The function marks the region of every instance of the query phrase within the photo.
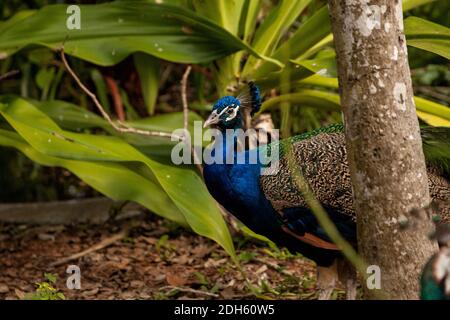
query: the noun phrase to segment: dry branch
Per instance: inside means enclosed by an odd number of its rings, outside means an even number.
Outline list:
[[[211,293],[206,291],[193,289],[191,288],[186,288],[174,286],[164,286],[160,288],[160,290],[164,290],[169,289],[169,292],[177,291],[195,294],[198,295],[203,295],[216,298],[219,298],[219,295],[214,293]]]
[[[114,122],[109,115],[105,110],[97,98],[95,94],[91,91],[84,85],[76,74],[72,69],[68,63],[62,48],[61,53],[61,58],[65,67],[69,73],[74,79],[80,88],[90,97],[101,114],[114,129],[119,132],[124,133],[132,133],[142,135],[151,136],[164,137],[169,138],[174,137],[180,140],[183,140],[183,137],[166,132],[158,131],[141,130],[139,129],[133,128],[128,125],[124,123],[119,121],[118,123]]]
[[[128,233],[129,229],[125,229],[125,230],[108,238],[103,240],[95,245],[81,252],[72,255],[61,259],[56,261],[56,262],[50,264],[51,267],[59,266],[67,263],[68,262],[78,259],[91,253],[102,249],[126,237]]]
[[[181,93],[183,109],[183,126],[184,130],[187,130],[188,126],[188,118],[189,114],[187,98],[187,80],[191,70],[191,66],[188,66],[185,71],[182,78],[181,83]]]
[[[18,70],[12,70],[10,71],[9,71],[1,75],[0,76],[0,81],[4,80],[5,79],[13,76],[21,72]]]

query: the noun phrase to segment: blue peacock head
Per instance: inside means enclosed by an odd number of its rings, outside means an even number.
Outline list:
[[[221,97],[214,105],[211,114],[205,122],[204,127],[215,125],[221,130],[230,129],[236,129],[242,127],[243,121],[243,109],[249,108],[251,115],[259,111],[261,104],[261,97],[259,89],[253,82],[248,82],[248,91],[247,91],[237,97],[229,96]]]

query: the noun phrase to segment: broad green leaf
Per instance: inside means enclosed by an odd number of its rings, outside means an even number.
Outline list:
[[[141,87],[142,94],[148,111],[150,115],[154,114],[157,98],[159,86],[159,78],[160,64],[159,60],[149,55],[141,53],[137,53],[133,55],[135,65],[139,75]]]
[[[213,21],[218,25],[222,27],[226,30],[235,35],[238,35],[240,17],[241,17],[242,10],[245,0],[193,0],[193,5],[197,13]]]
[[[325,46],[331,44],[332,38],[328,10],[327,5],[323,7],[306,20],[296,31],[291,38],[282,44],[274,53],[271,57],[278,61],[285,62],[288,60],[301,58],[302,59],[306,58]],[[269,64],[266,62],[262,62],[257,70],[251,70],[253,78],[261,78],[265,77],[270,73],[278,69],[274,64]],[[406,11],[435,0],[403,0],[403,10]],[[439,52],[446,51],[447,46],[438,41],[433,44],[433,50]],[[245,77],[251,74],[249,69]],[[417,43],[412,44],[408,43],[410,45],[419,46]]]
[[[301,66],[313,72],[318,75],[330,78],[337,78],[337,72],[336,59],[333,55],[333,57],[321,58],[317,59],[305,60],[292,60],[292,62]]]
[[[76,131],[80,131],[84,129],[97,127],[106,129],[110,127],[108,123],[101,117],[92,112],[68,102],[60,100],[45,101],[39,102],[28,99],[31,103],[35,105],[43,112],[50,117],[60,126],[66,129]],[[8,98],[0,96],[0,101]]]
[[[411,40],[407,41],[407,44],[414,47],[427,51],[432,52],[448,59],[450,59],[450,40],[436,39],[414,39],[416,40]]]
[[[402,6],[403,10],[403,11],[407,11],[419,6],[436,1],[437,0],[403,0]]]
[[[269,14],[264,20],[261,26],[258,28],[252,43],[253,48],[258,52],[264,55],[270,55],[276,46],[281,36],[291,25],[312,0],[300,0],[296,1],[286,0],[281,0],[278,4]],[[249,57],[243,71],[244,76],[248,74],[257,67],[258,60],[253,57]],[[279,56],[278,59],[282,61],[283,56]]]
[[[450,121],[434,115],[423,112],[417,110],[417,114],[422,120],[428,124],[433,126],[437,126],[450,127]]]
[[[130,120],[134,120],[139,118],[140,117],[134,108],[131,104],[127,93],[123,88],[119,88],[119,92],[121,100],[123,104],[125,113],[126,115],[126,119]]]
[[[265,101],[261,108],[260,113],[275,107],[281,106],[283,102],[288,101],[294,104],[311,107],[323,108],[336,111],[340,111],[340,99],[337,93],[323,91],[319,90],[299,89],[298,92],[289,94],[281,95]],[[418,116],[429,124],[437,126],[440,125],[447,125],[450,120],[450,108],[428,100],[418,97],[414,97]],[[315,80],[308,83],[310,84],[320,85],[319,76],[311,77]],[[329,80],[323,83],[330,84]]]
[[[407,36],[412,38],[429,37],[443,38],[448,39],[450,36],[450,28],[446,27],[418,17],[411,16],[404,20],[405,33]]]
[[[29,99],[29,101],[36,105],[47,115],[61,127],[75,131],[79,131],[82,129],[98,127],[102,128],[110,133],[115,133],[108,122],[96,114],[71,103],[59,100],[40,102]],[[168,132],[169,133],[183,126],[183,112],[171,112],[173,113],[159,114],[154,116],[126,122],[124,123],[137,128],[147,130]],[[204,121],[197,113],[190,111],[188,119],[188,130],[193,134],[193,121]],[[0,96],[0,101],[13,98],[9,96]],[[151,139],[154,137],[145,137],[145,139]]]
[[[321,86],[321,87],[337,89],[338,87],[338,79],[336,78],[330,78],[324,77],[320,75],[315,74],[299,81],[298,80],[298,85],[308,85]]]
[[[110,134],[118,136],[134,146],[147,155],[160,161],[167,162],[170,158],[171,150],[176,143],[164,138],[144,136],[133,134],[122,134],[113,129],[109,123],[97,115],[87,110],[70,103],[59,100],[47,101],[41,102],[28,99],[62,128],[79,132],[85,129],[94,128],[101,128]],[[143,130],[160,131],[169,133],[183,126],[183,112],[171,112],[173,113],[162,114],[133,121],[125,122],[129,125]],[[204,121],[199,115],[190,111],[189,113],[188,129],[192,136],[194,127],[193,125],[194,121]],[[6,96],[0,96],[0,101],[9,98]],[[208,143],[204,142],[205,146]]]
[[[328,36],[331,30],[330,26],[327,6],[324,6],[304,22],[294,33],[292,37],[281,45],[274,53],[272,57],[281,61],[286,61],[297,58],[317,43],[327,36]],[[259,68],[255,72],[253,77],[258,78],[265,76],[269,73],[277,70],[276,66],[267,64],[264,61]]]
[[[249,43],[254,35],[254,31],[255,32],[258,15],[260,11],[262,0],[245,0],[243,6],[239,24],[239,34],[242,39],[247,43]],[[244,50],[236,53],[232,56],[232,60],[230,70],[232,70],[233,75],[239,75],[241,72],[241,64],[244,53]],[[225,87],[229,84],[225,82],[222,86],[222,82],[228,80],[222,74],[218,74],[221,79],[218,79],[219,81],[218,91],[221,96],[226,91]],[[222,69],[224,73],[227,71]]]
[[[98,69],[92,68],[91,71],[91,78],[94,83],[96,91],[95,91],[98,98],[101,104],[108,113],[110,113],[111,109],[108,97],[108,92],[106,86],[105,81],[102,75]]]
[[[321,50],[325,48],[325,47],[329,47],[333,46],[333,34],[330,33],[330,34],[325,37],[307,50],[296,59],[296,60],[300,60],[309,58],[311,57],[315,54],[319,52],[320,54]]]
[[[64,167],[72,172],[89,185],[103,194],[115,200],[130,200],[139,203],[158,215],[176,222],[185,226],[187,225],[186,221],[181,213],[158,184],[142,176],[131,170],[121,163],[79,161],[49,156],[39,152],[33,148],[15,132],[0,129],[0,145],[15,148],[19,150],[32,160],[42,165]]]
[[[340,109],[340,100],[339,95],[334,93],[317,90],[303,89],[298,92],[289,94],[281,95],[271,99],[265,101],[262,105],[261,109],[259,113],[269,110],[273,107],[281,105],[281,102],[288,101],[295,105],[299,104],[304,105],[311,107],[325,108],[330,110],[339,111]]]
[[[423,98],[415,96],[414,99],[416,106],[417,110],[418,110],[425,113],[439,117],[448,121],[450,121],[450,108]]]
[[[41,89],[41,100],[45,100],[47,97],[50,87],[55,75],[55,69],[52,67],[48,68],[40,68],[36,76],[36,82],[37,86]]]
[[[432,123],[436,123],[437,119],[434,118],[437,117],[444,121],[450,121],[450,108],[446,106],[440,104],[414,95],[414,100],[416,105],[416,109],[421,112],[418,112],[419,117],[425,114],[430,115],[429,119],[434,119]],[[300,84],[305,84],[310,85],[321,86],[327,88],[331,88],[338,89],[338,80],[334,78],[328,78],[317,75],[312,76],[297,82]]]
[[[244,41],[248,43],[253,35],[255,28],[259,11],[261,7],[261,0],[245,0],[243,8],[243,12],[240,19],[240,33]]]
[[[271,72],[266,76],[262,78],[256,78],[255,82],[256,81],[260,87],[264,90],[275,88],[282,89],[285,85],[290,86],[290,83],[304,79],[314,74],[314,72],[297,64],[292,63],[288,63],[285,68],[278,72]]]
[[[4,30],[17,23],[19,23],[26,18],[32,15],[37,11],[35,10],[20,10],[8,20],[4,21],[0,21],[0,32],[2,32]]]
[[[235,253],[230,234],[216,203],[211,196],[199,175],[192,170],[179,166],[166,165],[150,159],[123,140],[116,137],[75,133],[63,130],[47,116],[31,104],[22,99],[11,99],[0,105],[0,113],[19,134],[34,148],[44,154],[51,156],[74,160],[93,161],[111,161],[119,163],[139,162],[147,166],[154,175],[164,190],[182,213],[190,227],[197,233],[217,241],[235,260]]]
[[[0,55],[6,55],[25,46],[33,44],[43,45],[53,48],[60,48],[63,43],[66,53],[100,65],[114,65],[135,51],[141,51],[166,60],[184,63],[203,63],[223,57],[240,50],[247,50],[252,53],[257,54],[238,38],[210,21],[185,8],[166,4],[159,4],[137,1],[131,2],[115,2],[92,5],[81,5],[81,30],[70,30],[66,29],[67,5],[48,5],[30,16],[12,24],[7,28],[0,30]]]
[[[405,34],[407,38],[407,44],[414,47],[431,52],[435,53],[444,57],[450,60],[450,29],[435,23],[416,17],[409,17],[404,21],[405,29]]]

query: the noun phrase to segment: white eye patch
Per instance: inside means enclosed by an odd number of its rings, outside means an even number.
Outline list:
[[[228,107],[223,111],[227,110],[228,113],[228,110],[232,110],[232,111],[226,119],[226,121],[229,121],[235,118],[239,110],[239,106],[236,106],[233,108],[234,105],[232,105]]]

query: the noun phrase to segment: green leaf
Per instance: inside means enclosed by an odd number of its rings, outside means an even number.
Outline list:
[[[149,55],[141,53],[137,53],[133,55],[135,65],[139,75],[141,87],[142,94],[148,111],[150,115],[154,114],[157,98],[159,86],[159,78],[160,64],[159,60]]]
[[[157,182],[151,180],[133,171],[123,164],[107,162],[94,162],[65,159],[46,155],[33,148],[15,132],[0,129],[0,145],[9,147],[13,147],[19,150],[32,160],[42,165],[63,167],[72,172],[89,185],[103,194],[115,200],[129,200],[139,203],[153,212],[163,217],[185,226],[187,225],[186,221],[181,213]]]
[[[108,93],[104,78],[98,69],[92,68],[91,71],[91,78],[94,83],[96,91],[95,91],[98,98],[101,104],[105,109],[108,113],[112,110],[111,109],[108,97]]]
[[[338,84],[338,79],[336,78],[330,78],[324,77],[320,75],[315,74],[313,75],[308,77],[299,81],[298,80],[298,85],[308,85],[321,86],[321,87],[337,89],[339,87]]]
[[[240,19],[240,32],[244,41],[249,42],[254,32],[260,8],[261,8],[261,0],[246,0],[243,7],[243,13]]]
[[[255,52],[238,38],[212,22],[196,14],[192,11],[181,7],[165,4],[159,4],[137,1],[130,2],[115,2],[92,5],[80,5],[81,13],[81,30],[70,30],[66,28],[67,5],[47,5],[33,15],[10,24],[8,28],[0,29],[0,55],[9,53],[28,45],[35,44],[43,45],[53,48],[59,48],[64,43],[65,52],[88,61],[101,65],[114,65],[135,51],[141,51],[166,60],[184,63],[201,63],[211,61],[228,55],[237,51],[246,49],[253,53]]]
[[[290,62],[282,70],[278,72],[273,72],[269,73],[266,77],[260,78],[256,78],[255,82],[256,81],[261,88],[261,89],[265,90],[274,88],[281,89],[285,86],[290,86],[290,83],[304,79],[314,74],[314,72],[297,64]]]
[[[332,37],[330,33],[331,29],[328,10],[327,6],[324,6],[310,17],[295,31],[293,35],[278,48],[271,57],[278,61],[285,62],[289,60],[301,58],[302,59],[309,56],[325,46],[331,44]],[[264,62],[255,70],[248,70],[246,76],[252,75],[252,78],[263,78],[272,72],[277,71],[276,65]],[[409,10],[421,5],[434,1],[435,0],[403,0],[403,11]],[[446,49],[443,44],[438,41],[432,45],[435,47],[433,50],[441,52]]]
[[[26,18],[32,15],[37,11],[35,10],[20,10],[8,20],[4,21],[0,21],[0,32],[2,32],[4,30],[17,23],[19,23]]]
[[[437,0],[403,0],[402,6],[403,10],[403,11],[407,11],[419,6],[436,1]]]
[[[313,72],[318,75],[330,78],[337,78],[337,68],[335,55],[334,54],[331,56],[322,58],[307,60],[292,60],[292,62],[301,66]]]
[[[258,52],[264,55],[270,55],[276,46],[281,36],[291,25],[312,0],[300,0],[296,1],[286,0],[282,0],[278,4],[269,14],[264,20],[262,25],[258,28],[251,46]],[[255,57],[250,57],[245,66],[243,72],[244,76],[248,74],[255,68],[258,61]],[[281,60],[282,56],[276,58]]]
[[[289,94],[281,95],[265,101],[261,108],[260,113],[270,109],[276,106],[282,105],[282,102],[287,101],[297,105],[327,109],[335,111],[340,111],[340,99],[337,93],[323,91],[319,90],[299,89],[298,92]],[[450,108],[420,97],[415,96],[414,99],[417,110],[417,115],[426,122],[431,125],[440,126],[448,126],[450,119]],[[312,76],[312,81],[301,81],[304,83],[319,85],[324,84],[324,86],[330,87],[337,86],[337,81],[329,81],[333,79],[316,76]]]
[[[73,131],[80,131],[91,128],[101,128],[113,135],[120,137],[137,148],[142,152],[149,156],[163,162],[169,161],[171,151],[175,143],[166,138],[144,136],[133,134],[122,134],[113,129],[109,123],[97,115],[87,110],[73,104],[59,100],[41,102],[29,99],[27,100],[35,105],[61,127]],[[183,112],[171,112],[173,113],[161,114],[146,118],[142,118],[138,120],[126,122],[127,124],[143,130],[147,130],[160,131],[169,133],[183,126]],[[197,113],[190,111],[188,119],[188,130],[193,136],[194,128],[193,121],[204,121]],[[4,96],[0,96],[0,101],[12,97]],[[208,144],[205,140],[204,145]]]
[[[416,17],[408,17],[404,22],[405,30],[405,34],[407,38],[407,44],[411,46],[437,54],[449,59],[450,59],[450,29],[435,23]]]
[[[234,248],[230,234],[216,203],[209,193],[201,178],[193,171],[187,168],[162,164],[149,158],[121,139],[116,137],[75,133],[63,130],[56,125],[50,118],[26,101],[22,99],[11,99],[0,105],[0,113],[19,134],[34,148],[40,152],[50,156],[73,160],[94,161],[111,161],[119,163],[137,162],[146,165],[156,178],[158,182],[183,215],[190,227],[199,234],[215,240],[236,260]]]
[[[39,102],[31,99],[26,99],[31,103],[37,106],[40,110],[53,119],[61,127],[75,131],[80,131],[89,128],[109,128],[108,123],[101,117],[92,112],[68,102],[57,100]],[[0,101],[10,98],[6,96],[0,96]]]
[[[41,100],[45,100],[47,97],[50,87],[55,75],[55,69],[51,67],[49,68],[40,68],[36,76],[36,83],[38,87],[42,90],[41,99]]]
[[[327,6],[324,6],[304,22],[294,33],[294,34],[275,51],[272,57],[283,62],[299,57],[318,42],[327,36],[328,36],[331,30]],[[277,70],[276,66],[267,64],[264,61],[256,71],[254,75],[255,78],[263,77],[269,73]]]
[[[444,105],[434,102],[418,96],[414,96],[414,99],[419,116],[426,115],[433,116],[427,118],[434,122],[429,124],[438,126],[438,124],[432,124],[440,121],[443,123],[447,123],[441,121],[450,121],[450,108]],[[327,88],[331,88],[338,89],[338,80],[334,78],[326,78],[318,75],[314,75],[310,77],[302,80],[297,83],[302,84],[321,86]],[[440,118],[441,120],[436,119]]]
[[[417,110],[418,110],[422,112],[439,117],[448,121],[450,121],[450,108],[423,98],[415,96],[414,99],[416,106]]]
[[[44,273],[45,278],[51,283],[54,283],[52,284],[56,283],[57,279],[57,275],[55,275],[51,273]]]
[[[428,124],[434,126],[450,127],[450,121],[442,118],[441,117],[430,114],[417,110],[417,113],[418,117]]]
[[[244,4],[244,0],[193,0],[193,5],[197,13],[209,19],[226,30],[235,35],[239,34],[238,33],[239,25],[242,9]]]
[[[265,101],[262,105],[261,109],[259,113],[266,111],[275,106],[279,105],[283,102],[288,101],[296,105],[303,105],[311,107],[324,108],[335,111],[340,111],[340,99],[338,94],[317,90],[303,89],[298,92],[289,94],[281,95],[271,99]]]

